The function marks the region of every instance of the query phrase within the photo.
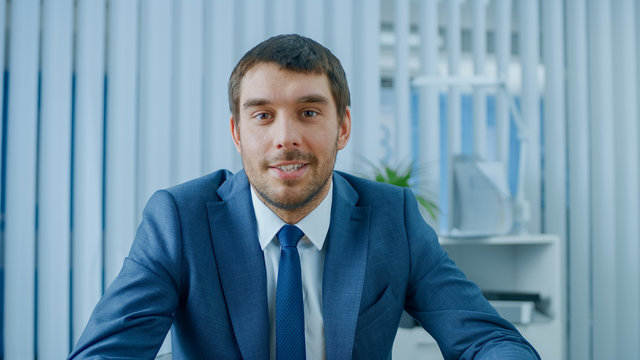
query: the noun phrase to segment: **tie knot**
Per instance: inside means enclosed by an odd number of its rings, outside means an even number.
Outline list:
[[[289,225],[287,224],[282,227],[279,231],[277,235],[279,241],[282,247],[296,247],[300,239],[303,237],[304,233],[297,227],[293,225]]]

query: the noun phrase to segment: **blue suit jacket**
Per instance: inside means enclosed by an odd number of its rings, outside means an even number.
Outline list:
[[[173,359],[269,359],[269,331],[264,257],[258,241],[248,181],[244,171],[234,175],[226,171],[219,171],[206,176],[154,194],[147,205],[133,245],[120,273],[96,307],[71,358],[107,357],[130,358],[153,358],[171,326]],[[408,190],[361,179],[335,171],[333,201],[322,285],[323,313],[327,359],[389,359],[402,310],[406,309],[436,339],[446,359],[470,358],[483,354],[490,358],[519,359],[535,359],[539,356],[510,323],[499,317],[474,284],[468,281],[440,247],[435,232],[421,219],[413,193]]]

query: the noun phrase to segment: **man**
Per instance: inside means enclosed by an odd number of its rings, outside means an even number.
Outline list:
[[[110,357],[153,358],[171,326],[173,359],[280,359],[287,355],[292,359],[389,359],[401,312],[405,309],[436,339],[446,359],[538,359],[537,353],[507,321],[503,320],[483,298],[478,288],[466,279],[440,247],[435,233],[421,218],[413,195],[409,190],[364,180],[333,170],[337,152],[347,145],[351,128],[350,99],[345,74],[337,58],[318,43],[297,35],[282,35],[268,39],[245,54],[232,73],[229,83],[231,135],[242,158],[244,170],[235,175],[223,170],[154,194],[146,207],[138,233],[121,272],[100,301],[71,358]]]

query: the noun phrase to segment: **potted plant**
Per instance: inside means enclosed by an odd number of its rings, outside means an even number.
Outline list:
[[[374,173],[373,180],[380,182],[386,183],[402,187],[408,187],[413,191],[417,201],[421,207],[429,216],[433,221],[437,221],[438,207],[436,203],[423,195],[423,193],[418,190],[415,185],[416,182],[414,176],[413,178],[415,168],[413,163],[412,163],[405,167],[400,166],[394,167],[384,164],[379,167],[371,163]]]

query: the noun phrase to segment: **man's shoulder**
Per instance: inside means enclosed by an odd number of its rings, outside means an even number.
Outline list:
[[[176,200],[189,201],[202,201],[206,202],[211,201],[219,201],[220,197],[217,190],[227,182],[237,176],[225,169],[221,169],[191,180],[172,186],[166,189]]]

